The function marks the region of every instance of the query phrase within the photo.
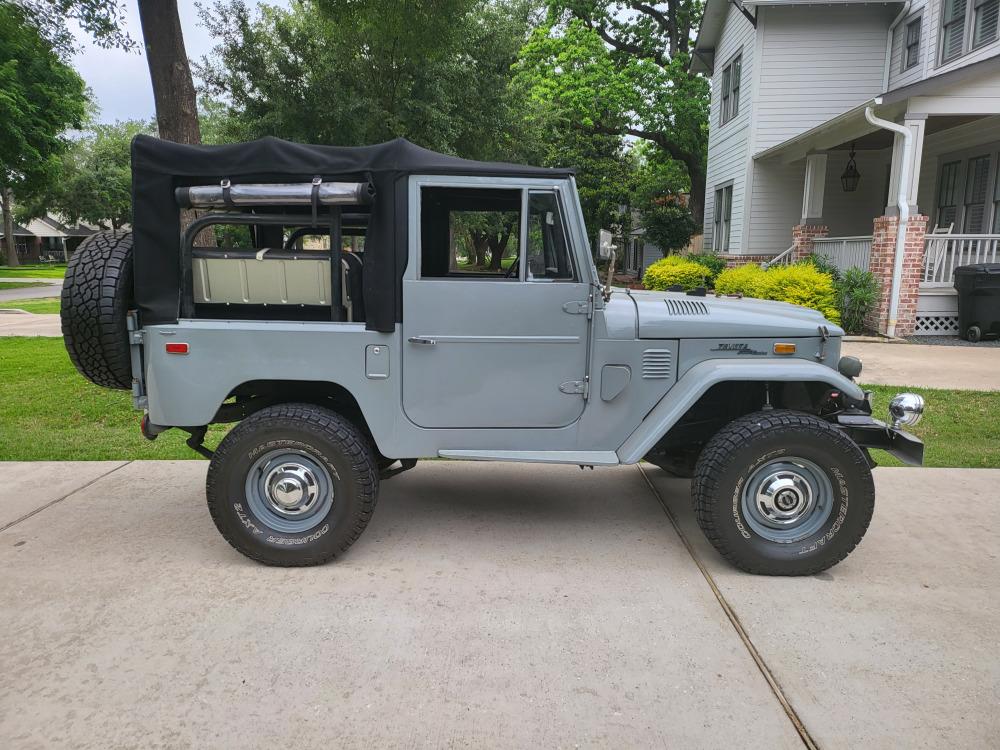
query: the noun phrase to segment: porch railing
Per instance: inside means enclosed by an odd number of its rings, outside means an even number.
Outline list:
[[[852,268],[859,268],[863,270],[868,270],[872,243],[872,236],[850,236],[846,237],[818,237],[813,239],[813,252],[818,255],[826,256],[832,264],[842,271]]]
[[[962,234],[950,234],[946,235],[927,235],[924,262],[924,271],[921,285],[927,287],[952,287],[954,278],[954,269],[959,266],[977,263],[987,263],[1000,262],[1000,234],[984,235]]]

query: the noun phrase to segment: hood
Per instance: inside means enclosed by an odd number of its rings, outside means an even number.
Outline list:
[[[812,337],[819,335],[819,326],[827,326],[830,336],[843,336],[844,332],[839,326],[830,322],[818,311],[786,303],[746,298],[706,296],[701,297],[669,292],[629,291],[629,295],[635,304],[637,312],[639,339],[699,338]]]

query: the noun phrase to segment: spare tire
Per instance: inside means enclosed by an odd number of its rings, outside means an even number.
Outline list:
[[[96,233],[83,241],[68,263],[61,298],[61,324],[65,345],[71,360],[81,374],[94,383],[107,388],[130,389],[132,383],[130,352],[126,320],[127,312],[133,305],[133,279],[132,234],[127,231],[106,231]]]

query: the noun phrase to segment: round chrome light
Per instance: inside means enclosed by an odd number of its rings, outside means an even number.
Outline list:
[[[910,393],[902,393],[894,396],[889,405],[889,413],[894,429],[903,425],[915,425],[920,421],[924,410],[924,400],[921,395]]]

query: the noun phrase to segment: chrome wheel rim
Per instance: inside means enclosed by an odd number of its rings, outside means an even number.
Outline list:
[[[742,495],[742,508],[744,519],[752,531],[762,538],[779,543],[792,543],[811,536],[821,529],[831,516],[834,498],[832,483],[825,472],[814,462],[798,457],[783,457],[766,463],[755,470],[744,487]]]
[[[331,476],[326,467],[303,451],[280,449],[266,453],[255,461],[248,472],[245,489],[248,505],[253,512],[264,524],[280,532],[299,533],[307,531],[318,525],[329,513],[334,501],[334,490]]]

